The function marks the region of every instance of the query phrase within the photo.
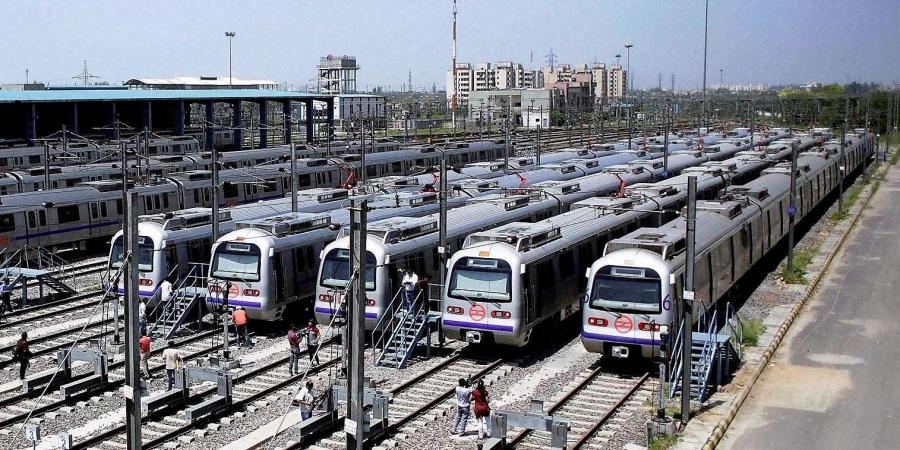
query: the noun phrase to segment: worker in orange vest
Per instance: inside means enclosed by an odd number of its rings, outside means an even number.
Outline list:
[[[236,331],[238,345],[242,344],[248,348],[252,346],[252,342],[250,341],[247,326],[248,319],[247,318],[247,312],[239,305],[235,310],[232,315]]]

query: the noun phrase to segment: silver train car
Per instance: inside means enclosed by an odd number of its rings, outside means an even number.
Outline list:
[[[268,321],[281,320],[291,307],[301,311],[310,309],[311,301],[301,302],[311,299],[314,293],[319,254],[325,245],[334,240],[341,227],[349,223],[349,210],[338,209],[314,213],[287,213],[234,223],[233,231],[222,236],[213,246],[209,263],[210,295],[207,299],[207,306],[214,307],[224,302],[225,285],[229,286],[227,302],[230,306],[244,306],[250,319]],[[437,193],[400,193],[399,204],[397,194],[386,195],[373,200],[369,205],[373,209],[368,216],[375,220],[400,214],[412,216],[431,213],[437,210]],[[452,207],[466,199],[459,196],[456,202],[447,202]]]
[[[83,183],[82,195],[69,195],[73,188],[11,194],[0,196],[0,216],[10,224],[6,232],[0,232],[0,242],[5,242],[5,248],[15,250],[26,245],[59,248],[86,248],[88,240],[112,235],[121,227],[121,193],[121,182],[90,181]],[[139,214],[153,214],[188,208],[212,206],[211,172],[194,170],[176,173],[148,180],[152,192],[141,198],[145,208]],[[280,163],[251,168],[222,170],[219,175],[222,186],[222,207],[268,199],[282,198],[290,189],[290,163]],[[358,155],[351,155],[341,158],[300,160],[297,165],[299,189],[339,186],[347,182],[347,172],[358,172],[357,162],[352,160]],[[405,174],[425,164],[436,164],[439,159],[434,148],[422,147],[382,153],[371,156],[373,166],[366,166],[375,176]],[[492,142],[477,142],[470,144],[461,144],[447,151],[448,157],[456,161],[495,158],[504,146]],[[65,208],[66,213],[47,210]],[[62,221],[55,220],[60,214]]]
[[[448,252],[461,248],[469,234],[487,229],[497,224],[523,220],[538,221],[567,210],[574,202],[596,195],[607,195],[619,191],[624,185],[655,180],[662,171],[649,160],[638,160],[628,164],[617,164],[606,167],[599,173],[569,180],[554,180],[538,182],[523,191],[531,194],[522,195],[515,189],[512,196],[500,194],[480,198],[477,203],[448,212]],[[371,330],[391,303],[399,288],[398,269],[411,268],[421,275],[434,274],[437,258],[437,214],[417,219],[398,217],[378,223],[370,223],[366,249],[375,266],[373,284],[366,308],[366,328]],[[328,322],[342,301],[339,294],[347,278],[346,265],[349,249],[349,237],[342,237],[326,247],[322,254],[314,309],[318,322]],[[669,158],[669,168],[674,174],[686,168],[710,160],[704,154],[698,153],[687,155],[674,155]]]
[[[534,330],[543,323],[560,321],[581,311],[580,279],[585,270],[603,250],[607,242],[642,226],[658,225],[674,217],[686,200],[685,186],[688,176],[698,176],[699,198],[715,198],[725,186],[754,178],[779,159],[762,154],[742,155],[723,161],[715,161],[684,169],[681,175],[650,184],[644,182],[627,187],[622,197],[592,197],[574,203],[570,211],[536,223],[513,223],[470,235],[461,250],[455,252],[448,263],[448,282],[442,294],[442,328],[448,337],[471,342],[524,346],[530,342]],[[782,159],[790,155],[788,150],[776,156]]]
[[[585,307],[582,314],[581,340],[587,350],[613,357],[654,357],[658,352],[662,333],[677,327],[678,308],[684,287],[685,256],[684,251],[685,219],[678,218],[660,227],[638,229],[607,244],[603,256],[592,264],[586,274]],[[781,163],[764,171],[761,177],[745,184],[729,186],[721,199],[697,202],[696,264],[693,311],[697,320],[728,294],[738,281],[788,233],[791,171],[789,163]],[[843,174],[840,170],[841,148],[839,142],[829,141],[822,148],[800,153],[798,157],[796,220],[801,220],[835,191]],[[872,136],[865,134],[848,136],[843,159],[848,175],[863,167],[873,148]]]

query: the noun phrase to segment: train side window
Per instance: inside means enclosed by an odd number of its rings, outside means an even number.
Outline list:
[[[568,250],[560,255],[559,260],[559,274],[560,280],[568,279],[575,274],[574,254],[573,254],[572,250]]]
[[[28,159],[30,164],[38,164],[42,162],[41,159],[41,155],[30,155]]]
[[[268,179],[270,180],[266,180],[263,184],[263,192],[270,193],[270,192],[274,192],[278,190],[278,186],[277,179]]]
[[[39,225],[43,227],[47,225],[46,211],[44,210],[39,210],[38,213],[38,219]]]
[[[147,196],[146,198],[145,196],[145,211],[152,211],[152,200],[151,196]]]
[[[590,242],[579,246],[578,252],[578,256],[579,264],[583,266],[587,266],[593,262],[594,258],[592,251],[593,250],[592,246]]]
[[[163,194],[162,197],[163,205],[165,209],[168,209],[169,207],[169,195],[167,194]]]
[[[100,209],[101,217],[105,217],[104,218],[108,217],[108,210],[106,201],[102,201],[104,202],[100,202]]]
[[[13,214],[4,214],[0,216],[0,232],[10,232],[15,230],[15,220]]]
[[[314,271],[317,266],[316,262],[316,257],[314,253],[313,249],[311,246],[307,246],[309,247],[306,247],[307,255],[307,261],[308,267],[310,267]]]
[[[223,194],[225,198],[233,198],[239,196],[239,192],[238,185],[230,182],[223,183]]]
[[[67,206],[58,207],[57,210],[58,221],[60,224],[67,223],[76,222],[80,220],[80,213],[78,205],[71,205]]]
[[[36,219],[34,211],[28,211],[27,215],[29,228],[33,228],[36,227]]]
[[[196,204],[200,204],[200,202],[199,189],[194,189],[193,191],[194,203]]]
[[[311,186],[311,182],[312,183],[310,174],[302,174],[298,176],[298,183],[300,187],[306,187]]]
[[[297,272],[302,272],[306,270],[306,266],[303,251],[303,247],[299,248],[295,248],[293,251],[294,263],[294,267]]]
[[[98,219],[99,217],[99,207],[97,202],[90,202],[89,206],[91,219]]]
[[[122,216],[123,212],[123,206],[122,201],[121,199],[117,199],[116,202],[116,207],[117,215]]]
[[[402,166],[401,162],[395,162],[393,163],[392,164],[392,169],[391,169],[393,173],[398,173],[402,172]]]
[[[160,195],[154,195],[154,206],[155,210],[157,210],[161,209],[161,206]]]

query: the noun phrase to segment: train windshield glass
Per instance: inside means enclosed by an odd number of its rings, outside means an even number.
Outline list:
[[[153,256],[154,252],[152,239],[145,236],[138,236],[139,249],[138,253],[139,257],[139,264],[138,266],[140,271],[153,271]],[[110,261],[111,267],[118,269],[122,265],[124,256],[124,241],[123,236],[119,236],[113,241],[110,257]]]
[[[260,277],[259,273],[260,267],[261,252],[258,246],[253,244],[229,242],[218,245],[212,264],[212,276],[216,278],[235,281],[259,281]]]
[[[660,300],[661,282],[657,273],[650,269],[627,267],[612,267],[608,266],[599,270],[595,276],[591,293],[590,305],[594,308],[625,312],[660,312]]]
[[[449,288],[449,296],[453,298],[474,301],[507,302],[511,300],[511,270],[509,264],[502,260],[482,258],[467,258],[458,260],[452,269]]]
[[[326,256],[322,264],[320,283],[322,287],[341,289],[345,288],[349,281],[349,268],[350,264],[349,255],[349,250],[345,249],[332,249]],[[370,291],[375,290],[375,273],[376,261],[374,255],[367,251],[366,289]]]

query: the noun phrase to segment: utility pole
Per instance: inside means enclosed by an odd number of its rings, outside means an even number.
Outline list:
[[[504,152],[504,169],[507,170],[509,169],[508,161],[509,161],[510,138],[509,129],[509,120],[510,106],[510,102],[506,102],[506,116],[504,122],[505,129]]]
[[[352,280],[350,296],[348,330],[348,378],[347,383],[349,394],[344,428],[347,432],[346,450],[362,450],[364,439],[363,429],[364,407],[364,388],[363,384],[364,368],[364,321],[366,298],[365,284],[366,272],[367,201],[354,199],[351,203],[350,214],[351,259],[350,279]]]
[[[690,418],[691,380],[691,362],[693,311],[694,293],[695,238],[697,189],[697,176],[689,176],[688,181],[688,198],[686,224],[686,264],[684,284],[684,292],[682,296],[682,314],[683,318],[682,335],[682,356],[681,399],[681,410],[682,422],[686,423]]]
[[[290,143],[290,172],[291,180],[290,184],[291,190],[291,197],[292,205],[291,209],[294,213],[298,212],[299,207],[298,202],[298,184],[296,166],[296,143]]]
[[[363,185],[367,182],[366,170],[366,160],[365,137],[365,122],[360,114],[360,123],[361,128],[360,133],[360,172],[359,179]],[[360,106],[360,113],[361,115],[361,104]]]
[[[127,206],[128,237],[127,241],[128,255],[128,270],[125,309],[126,330],[125,339],[125,370],[126,374],[125,385],[127,447],[133,449],[141,449],[141,384],[139,364],[138,343],[139,326],[138,321],[138,311],[139,295],[138,290],[139,268],[139,248],[137,236],[138,211],[139,197],[137,192],[129,192]]]
[[[539,106],[540,112],[539,111],[540,116],[539,123],[537,129],[537,137],[536,158],[536,162],[538,165],[541,164],[541,133],[543,125],[543,105]]]
[[[50,158],[49,145],[47,141],[44,141],[43,145],[44,155],[44,189],[46,190],[51,188],[50,175]]]
[[[789,222],[788,245],[787,268],[790,273],[793,269],[794,245],[795,217],[796,213],[796,187],[797,165],[797,147],[792,147],[791,164],[790,191],[790,201],[788,211]]]
[[[447,159],[444,149],[441,149],[441,158],[439,188],[439,242],[438,253],[440,266],[439,267],[439,280],[442,292],[446,282],[446,263],[448,254],[447,243],[447,197],[448,193],[447,176]],[[426,304],[426,312],[429,305]]]
[[[453,93],[451,99],[451,113],[453,130],[455,130],[456,126],[457,100],[459,85],[458,87],[456,64],[457,42],[456,37],[457,31],[456,27],[457,5],[456,0],[453,0],[452,19],[452,58],[451,65],[452,63]]]
[[[211,243],[215,243],[220,235],[219,210],[220,199],[219,190],[219,170],[218,151],[214,145],[211,151],[211,171],[212,207],[211,206],[212,216],[211,220],[212,230]]]
[[[229,89],[233,89],[232,82],[233,79],[232,74],[232,46],[233,38],[237,35],[233,32],[225,32],[225,36],[228,38],[229,42],[229,79],[228,83]]]
[[[667,97],[666,102],[666,109],[664,115],[664,137],[663,160],[663,177],[666,178],[668,177],[668,164],[669,150],[668,148],[670,123],[671,99]]]
[[[704,39],[704,44],[703,75],[703,81],[701,107],[701,120],[704,126],[708,127],[706,120],[706,115],[705,104],[707,97],[706,80],[707,82],[707,57],[708,35],[708,8],[709,0],[706,0],[705,5]]]
[[[754,143],[754,138],[753,134],[754,130],[754,124],[753,120],[754,116],[753,101],[752,99],[748,101],[748,116],[749,122],[750,142],[750,146],[752,150]]]
[[[841,140],[841,151],[839,165],[839,212],[843,212],[844,177],[845,175],[845,161],[846,139],[849,105],[849,96],[845,100],[845,110]]]

